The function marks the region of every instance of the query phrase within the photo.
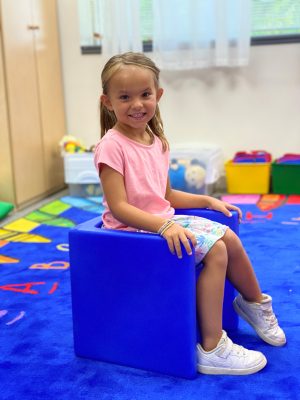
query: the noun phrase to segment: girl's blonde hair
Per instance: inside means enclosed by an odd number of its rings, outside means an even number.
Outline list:
[[[116,55],[109,59],[103,69],[101,76],[103,94],[108,95],[108,85],[110,80],[115,73],[120,70],[121,67],[125,65],[134,65],[143,68],[150,69],[153,73],[155,85],[158,89],[159,85],[159,75],[160,71],[153,61],[142,53],[127,52],[127,53]],[[168,142],[164,134],[162,121],[158,105],[157,104],[155,114],[151,120],[147,124],[146,130],[149,134],[158,136],[162,142],[164,151],[169,147]],[[103,137],[108,130],[112,128],[116,124],[117,120],[114,112],[107,109],[101,101],[100,106],[101,137]]]

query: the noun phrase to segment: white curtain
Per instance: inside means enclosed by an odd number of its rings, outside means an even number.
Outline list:
[[[103,19],[103,28],[102,53],[109,56],[129,51],[140,52],[142,51],[142,42],[140,30],[140,0],[102,0],[102,6],[104,18]]]
[[[251,24],[251,0],[153,0],[153,57],[161,69],[174,70],[183,70],[205,68],[215,66],[240,66],[247,65],[249,59]]]

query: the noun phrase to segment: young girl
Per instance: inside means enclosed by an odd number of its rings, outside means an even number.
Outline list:
[[[200,217],[174,216],[174,208],[207,208],[223,212],[227,216],[231,215],[230,210],[237,210],[241,219],[241,211],[236,207],[209,196],[186,193],[172,189],[168,178],[169,156],[169,146],[165,136],[158,106],[163,90],[159,84],[159,70],[150,58],[138,53],[125,53],[111,58],[106,64],[102,72],[101,119],[101,139],[95,148],[95,164],[98,169],[103,188],[105,210],[103,214],[103,228],[154,232],[160,234],[167,242],[171,252],[181,258],[183,248],[190,256],[194,245],[197,264],[203,261],[204,266],[197,281],[197,307],[202,343],[197,345],[198,371],[207,374],[250,374],[261,370],[266,364],[266,358],[262,353],[246,349],[233,343],[222,328],[222,311],[225,277],[229,279],[240,294],[234,299],[234,307],[237,313],[247,321],[264,341],[274,346],[283,346],[286,342],[285,334],[279,326],[272,309],[272,300],[270,296],[262,293],[250,262],[238,237],[227,227]]]

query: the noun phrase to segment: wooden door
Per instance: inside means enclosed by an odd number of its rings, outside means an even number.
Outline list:
[[[59,142],[65,134],[65,124],[61,69],[61,62],[58,31],[56,0],[32,0],[32,11],[34,24],[40,28],[34,31],[35,35],[35,45],[37,66],[39,85],[39,94],[42,128],[42,135],[44,147],[44,156],[46,184],[47,191],[62,186],[64,183],[63,162],[59,147]]]
[[[9,130],[8,113],[6,101],[6,94],[4,74],[3,63],[2,48],[1,31],[0,34],[0,200],[15,203],[14,190],[14,183],[13,178],[11,161],[10,140]],[[1,19],[1,8],[0,10],[0,21]]]
[[[16,200],[17,204],[25,203],[42,194],[46,191],[45,181],[44,154],[41,127],[39,97],[33,32],[31,0],[1,0],[3,48],[6,79],[10,126],[12,158],[15,186]]]

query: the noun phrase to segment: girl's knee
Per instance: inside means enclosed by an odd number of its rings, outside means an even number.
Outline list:
[[[214,264],[224,265],[227,266],[228,258],[226,245],[222,239],[220,239],[214,244],[205,257],[203,261],[205,265],[206,264],[211,261]]]
[[[240,256],[241,254],[245,254],[245,250],[243,245],[240,239],[231,229],[227,229],[227,230],[225,234],[222,238],[225,244],[227,249],[228,259],[230,260],[236,257],[236,256]]]
[[[225,244],[227,248],[233,246],[242,246],[242,244],[239,237],[238,237],[236,233],[229,228],[228,228],[225,233],[222,239]]]

